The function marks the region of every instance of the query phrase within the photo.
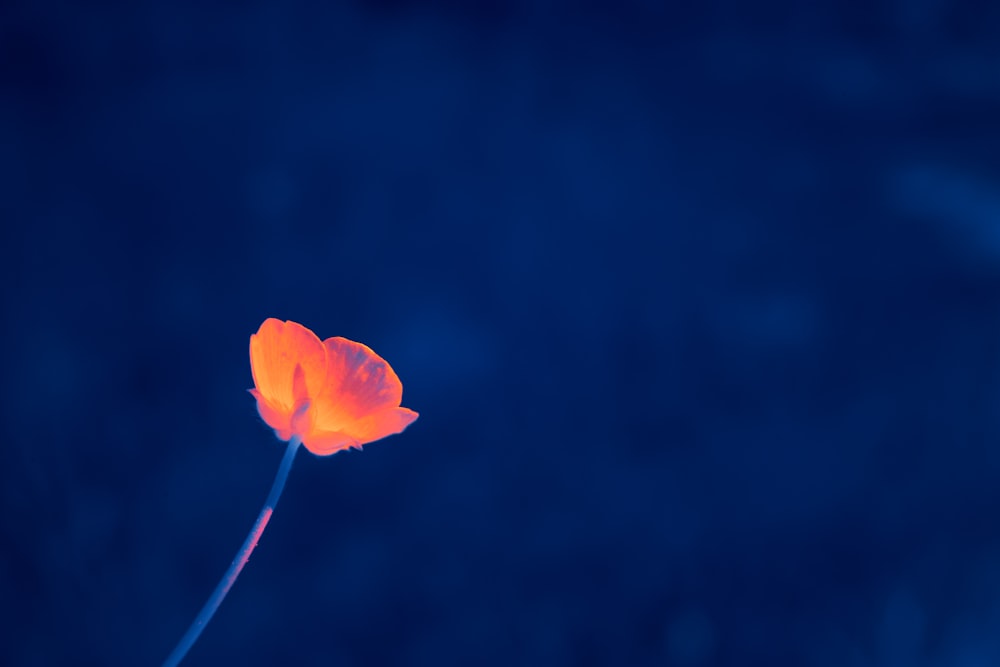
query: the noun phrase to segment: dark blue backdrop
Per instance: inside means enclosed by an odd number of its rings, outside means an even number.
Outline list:
[[[405,434],[326,460],[301,452],[273,521],[243,575],[185,664],[381,666],[680,666],[938,667],[1000,664],[1000,4],[985,2],[614,2],[95,3],[5,2],[0,10],[0,198],[2,307],[0,664],[159,665],[232,558],[261,505],[283,450],[254,412],[247,338],[270,315],[365,342],[390,361],[404,381],[404,404],[423,415]]]

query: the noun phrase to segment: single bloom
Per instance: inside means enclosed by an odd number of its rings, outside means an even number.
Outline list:
[[[322,341],[309,329],[297,323],[268,318],[250,339],[250,359],[255,388],[249,391],[255,397],[260,416],[285,442],[298,435],[306,449],[317,455],[330,455],[339,450],[363,445],[403,431],[419,414],[401,406],[403,384],[388,363],[365,345],[337,336]]]

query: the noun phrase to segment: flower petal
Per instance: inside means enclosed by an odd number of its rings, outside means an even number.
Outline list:
[[[271,410],[287,414],[290,418],[296,407],[295,369],[297,365],[302,367],[302,377],[299,392],[304,387],[309,397],[317,396],[325,386],[327,377],[326,349],[323,344],[311,330],[297,323],[269,318],[263,322],[257,333],[250,337],[250,353],[252,372],[256,388],[259,408],[262,398]],[[271,424],[262,412],[262,417]]]
[[[385,409],[362,418],[352,423],[341,432],[321,431],[314,431],[304,437],[303,444],[312,453],[320,456],[333,454],[337,451],[351,447],[358,447],[401,432],[418,417],[418,413],[406,408],[393,407]]]
[[[292,434],[291,427],[291,416],[286,412],[276,409],[263,397],[259,391],[251,388],[250,393],[255,397],[257,404],[258,412],[263,421],[275,431],[279,439],[286,441],[290,439]]]
[[[356,422],[345,432],[361,444],[367,444],[391,435],[400,433],[419,416],[416,412],[406,408],[394,407],[371,414]]]
[[[312,430],[313,413],[310,409],[311,401],[305,379],[305,372],[301,364],[296,364],[293,375],[293,390],[294,404],[291,417],[291,430],[296,434],[304,435]]]
[[[314,429],[318,431],[352,433],[351,426],[357,420],[385,409],[399,407],[402,396],[402,385],[398,377],[388,363],[365,345],[339,337],[326,339],[323,344],[327,351],[327,388],[313,401]]]
[[[303,440],[303,446],[312,453],[318,456],[324,456],[331,455],[338,451],[352,447],[359,447],[359,443],[349,436],[343,433],[337,432],[319,432],[315,431],[305,436]]]

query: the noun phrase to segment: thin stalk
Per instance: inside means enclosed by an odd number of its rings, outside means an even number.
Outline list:
[[[176,667],[183,659],[200,635],[233,585],[251,555],[269,521],[283,490],[293,461],[301,441],[298,437],[293,437],[289,442],[269,493],[260,514],[234,560],[209,598],[173,651],[163,663],[163,667]]]

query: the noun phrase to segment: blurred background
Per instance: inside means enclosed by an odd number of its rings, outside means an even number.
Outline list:
[[[0,662],[5,665],[160,665],[228,566],[262,505],[284,448],[256,415],[247,340],[267,316],[299,321],[320,334],[361,340],[389,360],[404,382],[404,404],[422,415],[404,434],[326,459],[300,452],[281,503],[251,562],[184,665],[487,666],[980,666],[1000,663],[1000,4],[935,0],[708,2],[198,2],[5,2],[0,10],[0,271],[2,283]]]

